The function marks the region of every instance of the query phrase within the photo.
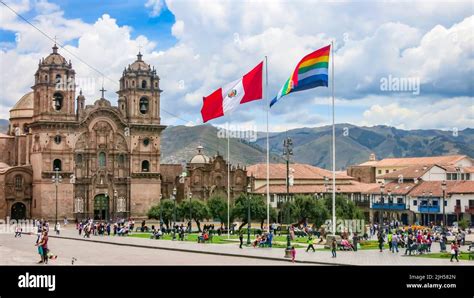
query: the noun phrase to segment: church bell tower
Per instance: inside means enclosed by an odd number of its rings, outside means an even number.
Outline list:
[[[127,119],[129,123],[142,124],[160,124],[160,93],[163,91],[159,89],[159,77],[156,73],[155,69],[150,67],[150,65],[145,63],[142,58],[140,51],[137,56],[137,60],[124,69],[120,82],[120,90],[117,92],[119,96],[118,102],[120,111]]]
[[[40,120],[57,121],[75,121],[75,72],[70,61],[68,62],[63,56],[58,53],[58,47],[54,43],[53,51],[48,57],[44,58],[39,61],[38,69],[35,75],[35,83],[33,87],[34,93],[34,111],[33,115],[34,121]]]

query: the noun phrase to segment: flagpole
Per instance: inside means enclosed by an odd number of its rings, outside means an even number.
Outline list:
[[[228,171],[227,176],[228,174],[227,189],[227,232],[228,240],[230,237],[230,140],[229,135],[230,133],[228,129],[227,132],[227,153],[228,165],[227,169]]]
[[[336,207],[335,200],[336,202],[336,197],[335,193],[336,189],[336,180],[335,182],[336,177],[335,173],[336,169],[336,164],[335,160],[336,156],[335,151],[335,109],[334,86],[334,50],[333,41],[331,41],[331,45],[332,77],[332,84],[331,82],[332,88],[332,173],[333,178],[332,185],[332,225],[333,235],[336,235]]]
[[[268,63],[267,56],[265,56],[265,89],[266,107],[267,105],[266,114],[266,157],[267,161],[266,170],[266,183],[267,205],[267,232],[270,233],[270,204],[269,181],[269,108],[270,110],[267,93],[268,87]]]

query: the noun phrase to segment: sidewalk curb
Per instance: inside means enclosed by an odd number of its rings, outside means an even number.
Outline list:
[[[113,242],[105,241],[90,239],[60,236],[55,235],[51,235],[48,237],[53,238],[81,241],[113,245],[134,247],[141,248],[154,249],[158,249],[172,251],[179,251],[183,252],[205,254],[227,256],[248,258],[257,259],[263,259],[276,261],[287,262],[292,262],[287,259],[281,258],[262,256],[248,255],[244,255],[233,253],[220,253],[209,251],[199,251],[190,249],[182,248],[175,248],[163,247],[151,246],[139,244],[133,244]],[[357,265],[346,264],[327,262],[315,261],[295,260],[296,263],[310,264],[321,265],[344,266],[355,266]]]

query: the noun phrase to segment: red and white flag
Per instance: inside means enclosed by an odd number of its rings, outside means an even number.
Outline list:
[[[229,113],[240,105],[251,101],[258,100],[263,98],[262,81],[263,83],[263,61],[256,66],[256,67],[239,79],[220,88],[212,93],[208,96],[203,98],[203,104],[201,112],[204,123],[212,119],[217,118]]]

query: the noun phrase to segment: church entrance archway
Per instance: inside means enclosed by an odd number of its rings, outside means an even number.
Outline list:
[[[26,205],[20,202],[16,202],[18,203],[14,203],[11,208],[11,219],[18,220],[22,219],[26,219]]]
[[[99,194],[101,195],[97,195],[94,199],[94,220],[108,220],[109,218],[109,197],[103,194]]]

